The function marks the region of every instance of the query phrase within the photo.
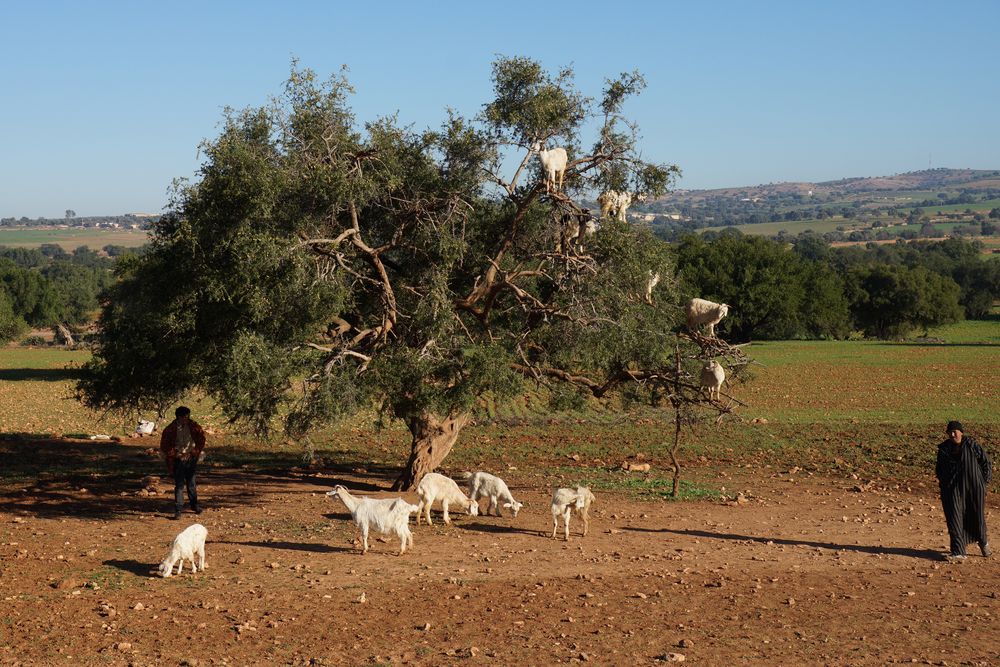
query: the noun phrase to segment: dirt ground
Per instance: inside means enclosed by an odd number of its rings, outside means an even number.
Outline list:
[[[746,491],[739,501],[637,502],[598,492],[588,536],[574,520],[570,541],[551,540],[550,488],[520,471],[505,473],[515,496],[527,504],[516,519],[453,514],[453,525],[414,526],[415,548],[400,558],[397,541],[375,542],[368,556],[352,543],[354,528],[344,507],[323,494],[338,482],[373,496],[388,496],[389,480],[373,474],[301,471],[270,475],[206,466],[198,485],[206,511],[196,519],[208,527],[208,570],[162,579],[154,574],[173,536],[197,518],[191,513],[171,522],[172,488],[164,478],[152,493],[138,479],[128,486],[72,477],[6,482],[0,492],[0,665],[488,664],[539,665],[578,663],[624,665],[682,661],[701,665],[756,664],[779,665],[1000,664],[1000,558],[984,559],[973,544],[965,564],[949,564],[940,559],[948,537],[931,478],[922,486],[823,478],[800,471],[723,468],[711,470],[733,492]],[[139,456],[148,443],[120,445]]]

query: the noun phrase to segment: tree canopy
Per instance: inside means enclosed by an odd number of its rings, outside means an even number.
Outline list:
[[[605,220],[593,236],[586,233],[592,215],[576,201],[608,187],[661,195],[680,170],[640,159],[637,130],[623,115],[623,105],[645,85],[636,72],[608,81],[597,100],[580,93],[569,68],[552,75],[527,58],[500,58],[493,66],[494,98],[472,119],[450,110],[440,127],[417,132],[389,116],[358,124],[349,105],[352,88],[342,73],[324,81],[294,64],[282,95],[264,107],[227,112],[221,134],[201,148],[205,159],[195,183],[177,182],[170,212],[155,224],[149,252],[119,260],[117,283],[107,292],[95,354],[78,389],[90,407],[116,411],[163,408],[193,389],[203,389],[234,419],[265,433],[278,422],[291,437],[300,437],[339,417],[372,405],[405,422],[413,435],[412,455],[396,486],[410,487],[443,460],[481,397],[509,398],[522,390],[524,381],[560,383],[597,398],[624,388],[649,398],[681,387],[697,402],[697,349],[687,354],[681,373],[674,330],[679,320],[677,289],[668,278],[647,295],[650,277],[674,275],[667,244],[623,223]],[[569,157],[564,190],[547,194],[537,156],[529,149],[535,141],[565,148]]]

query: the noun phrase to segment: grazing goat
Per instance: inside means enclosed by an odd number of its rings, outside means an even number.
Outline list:
[[[626,218],[627,209],[634,201],[639,202],[643,202],[647,199],[644,194],[637,192],[622,192],[614,190],[607,190],[598,196],[598,201],[601,207],[601,217],[608,218],[613,216],[620,221],[625,222]]]
[[[552,538],[555,538],[558,526],[559,517],[563,518],[565,526],[565,540],[569,540],[569,526],[571,513],[574,511],[580,516],[584,524],[582,536],[586,536],[589,528],[589,508],[596,498],[588,487],[577,487],[576,489],[562,488],[556,490],[553,497],[551,507],[553,522]]]
[[[701,387],[708,389],[708,395],[710,400],[719,400],[721,387],[725,381],[726,375],[723,366],[714,360],[706,362],[701,371],[700,380]]]
[[[420,524],[421,513],[425,511],[428,525],[432,525],[431,516],[431,506],[437,500],[441,500],[443,511],[443,519],[446,524],[450,524],[449,505],[453,503],[465,507],[470,515],[478,516],[478,502],[470,499],[462,492],[455,481],[443,475],[436,473],[427,473],[417,486],[417,493],[420,498],[417,514],[417,525]]]
[[[343,485],[338,485],[326,494],[340,499],[350,512],[355,523],[361,530],[362,537],[363,555],[369,551],[368,539],[369,531],[373,528],[381,534],[393,534],[401,539],[399,555],[403,555],[408,547],[413,545],[412,534],[408,527],[409,515],[417,511],[417,506],[406,502],[403,498],[379,499],[352,496]]]
[[[531,147],[531,151],[537,153],[541,162],[545,175],[546,192],[551,192],[553,188],[557,191],[562,189],[565,172],[568,162],[568,156],[566,150],[561,147],[545,150],[541,141],[535,141]]]
[[[170,551],[157,568],[159,573],[164,578],[172,576],[173,565],[177,564],[177,574],[182,574],[185,559],[190,562],[193,574],[197,572],[199,567],[202,571],[206,568],[205,551],[205,541],[207,537],[207,530],[202,524],[196,523],[183,530],[174,538]],[[195,565],[195,555],[198,555],[198,566]]]
[[[511,509],[515,519],[523,503],[514,500],[506,483],[500,478],[485,472],[477,472],[473,473],[464,473],[468,480],[469,498],[478,504],[479,498],[489,498],[489,503],[485,515],[489,516],[493,511],[498,516],[502,516],[499,501],[504,501],[502,507]]]
[[[139,437],[153,434],[156,425],[154,421],[140,419],[136,427],[135,432]]]
[[[693,298],[685,306],[686,321],[689,329],[694,332],[697,327],[708,324],[708,337],[715,337],[714,327],[728,314],[729,306],[698,298]]]

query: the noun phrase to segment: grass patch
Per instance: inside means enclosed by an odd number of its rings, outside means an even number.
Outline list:
[[[654,499],[676,501],[709,500],[721,500],[725,495],[717,488],[700,481],[685,479],[680,480],[677,498],[671,496],[673,485],[672,477],[660,477],[650,474],[626,473],[622,471],[611,470],[569,468],[560,468],[565,473],[564,477],[571,481],[559,483],[569,487],[588,486],[593,492],[607,491],[625,494],[633,499],[644,500]]]
[[[109,566],[105,566],[97,570],[86,575],[86,582],[96,584],[100,589],[111,590],[120,590],[126,588],[125,573],[120,569]]]

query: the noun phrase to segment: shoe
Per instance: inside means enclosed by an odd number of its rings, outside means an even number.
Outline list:
[[[176,511],[175,511],[172,516],[168,517],[172,520],[179,520],[180,518],[180,512]]]
[[[960,554],[950,554],[945,557],[945,560],[951,563],[962,563],[966,561],[968,555]]]
[[[198,515],[202,514],[203,510],[199,507],[195,507],[194,509],[193,507],[193,512],[197,515]]]
[[[989,543],[981,543],[980,546],[981,552],[983,557],[988,558],[992,555],[992,551],[990,547]]]

